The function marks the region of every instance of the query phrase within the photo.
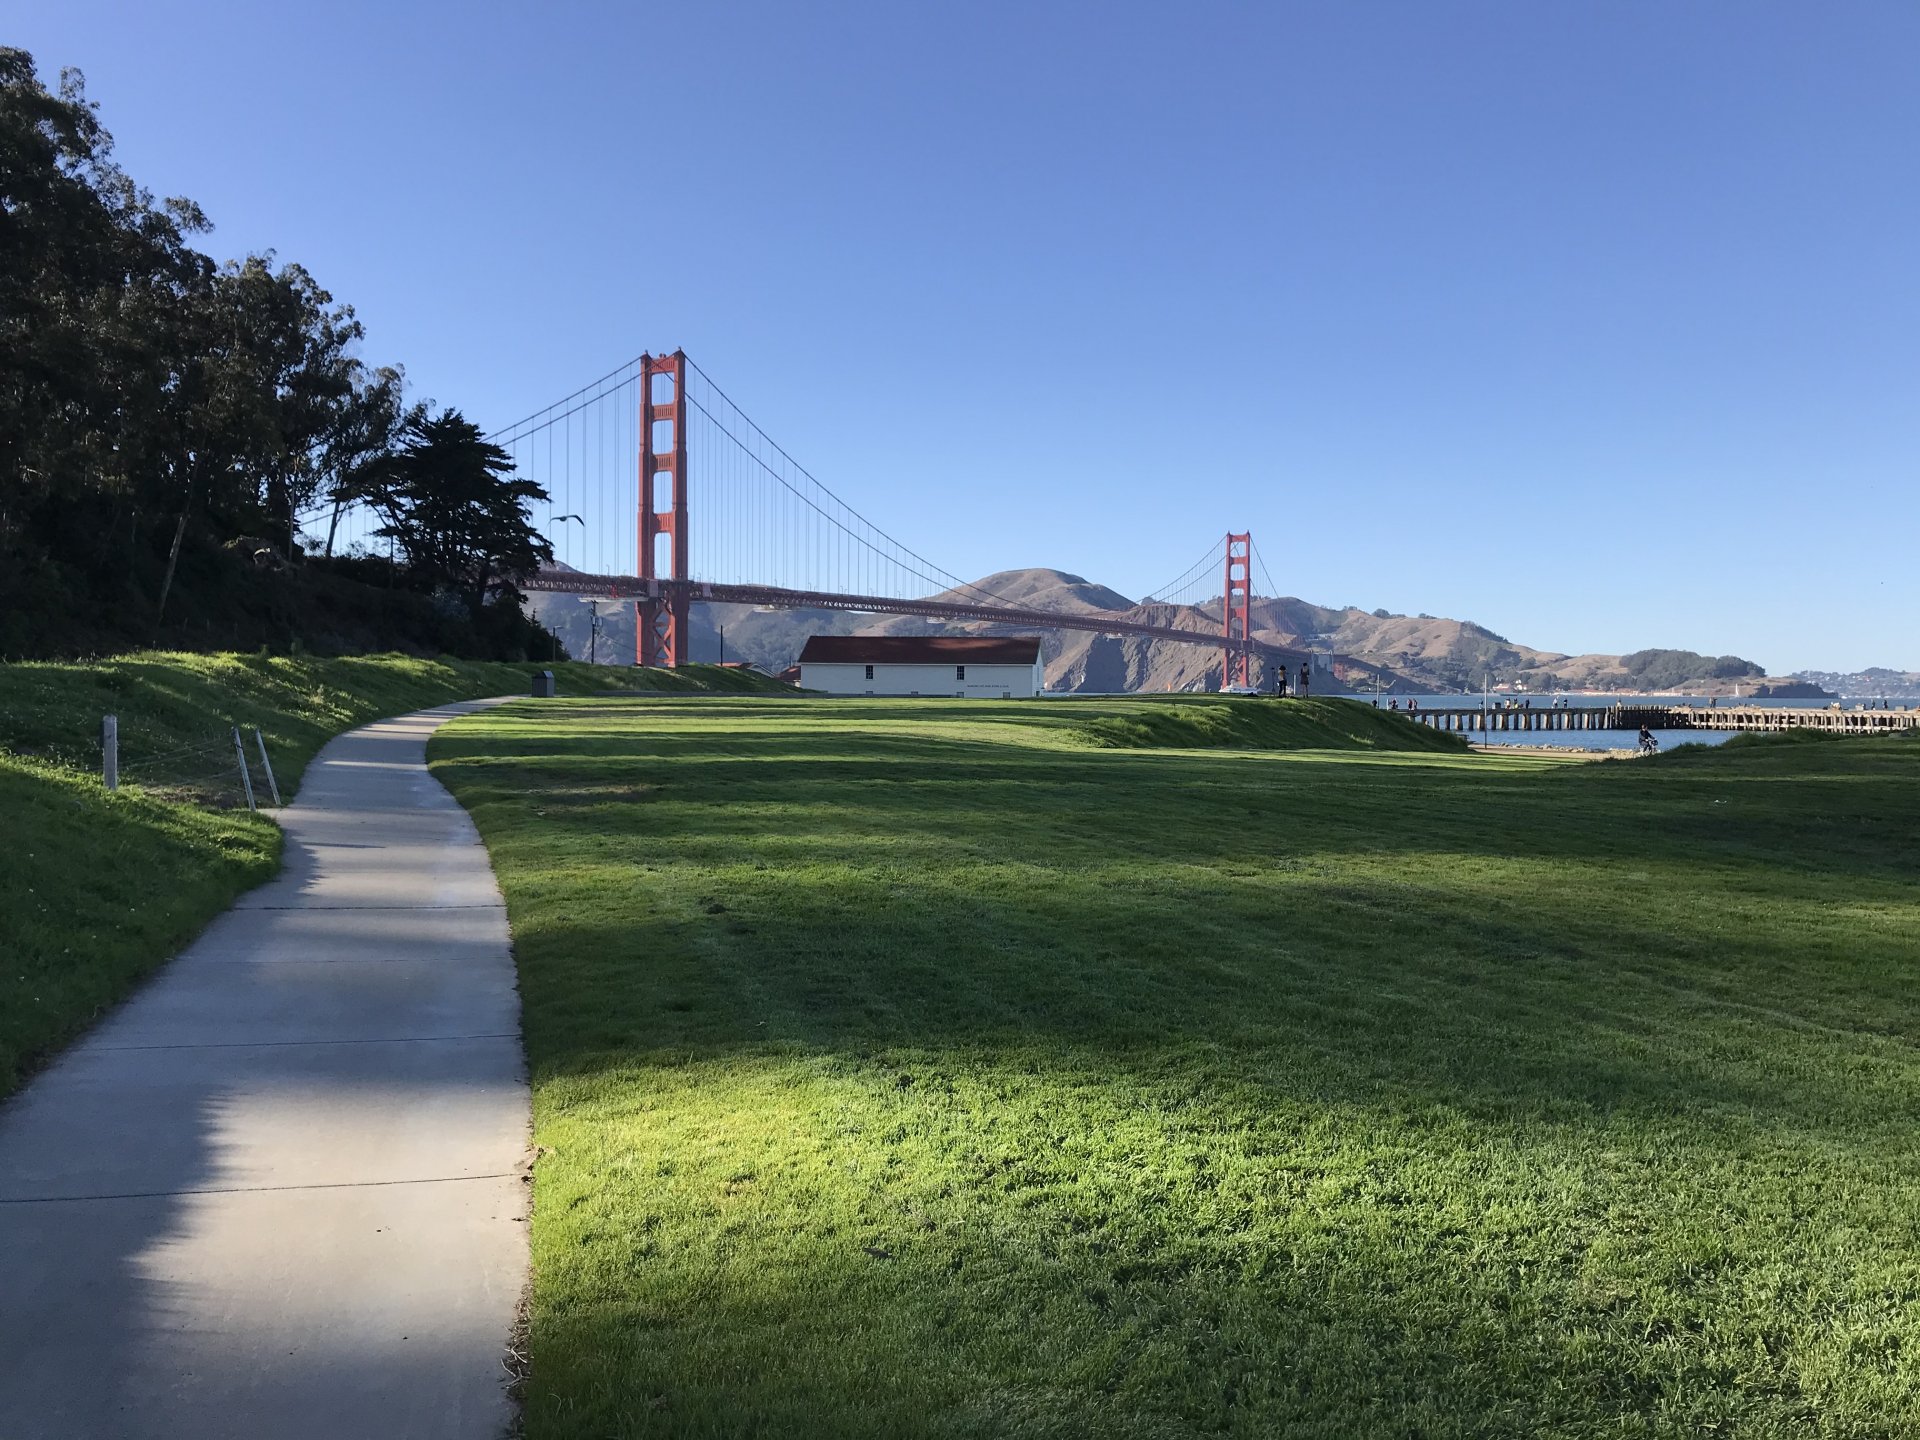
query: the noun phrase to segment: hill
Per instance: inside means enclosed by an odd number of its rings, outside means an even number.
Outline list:
[[[1043,656],[1049,689],[1079,693],[1218,690],[1220,667],[1218,653],[1211,648],[1136,637],[1110,636],[1077,630],[1043,632]],[[976,598],[981,590],[1025,607],[1070,614],[1110,612],[1126,613],[1130,619],[1209,634],[1219,631],[1218,613],[1208,614],[1194,607],[1135,603],[1123,595],[1082,577],[1046,568],[999,572],[978,582],[966,592],[949,591],[941,599]],[[937,633],[948,628],[975,634],[1024,632],[1032,627],[1006,626],[979,621],[961,627],[945,627],[915,617],[887,617],[872,628],[876,633]]]
[[[1251,622],[1255,637],[1286,651],[1344,656],[1339,672],[1348,685],[1394,692],[1478,690],[1482,684],[1533,691],[1597,690],[1627,693],[1683,690],[1706,694],[1749,693],[1767,678],[1764,667],[1738,656],[1713,657],[1676,649],[1645,649],[1623,654],[1567,654],[1520,645],[1472,621],[1317,605],[1294,597],[1255,600]],[[808,634],[1008,633],[1033,629],[985,622],[946,624],[914,617],[853,614],[826,610],[777,611],[730,605],[695,605],[693,613],[693,657],[709,661],[723,658],[746,661],[775,673],[792,664]],[[1219,688],[1219,653],[1207,647],[1070,630],[1042,631],[1048,688],[1070,692],[1194,691]],[[1137,604],[1118,592],[1073,573],[1037,567],[999,572],[933,598],[978,600],[984,593],[1023,608],[1070,614],[1117,612],[1138,620],[1214,635],[1221,626],[1219,601],[1205,605]],[[540,594],[531,600],[534,617],[554,631],[574,657],[629,662],[635,652],[632,606],[600,602],[601,634],[592,642],[589,621],[596,607],[578,597]]]
[[[974,634],[1032,633],[1032,627],[976,622],[949,624],[915,617],[862,614],[823,609],[775,610],[739,605],[707,604],[692,607],[692,656],[697,660],[745,661],[774,674],[792,665],[810,634]],[[1218,689],[1219,654],[1210,648],[1068,630],[1041,631],[1048,688],[1077,692],[1190,691]],[[1211,634],[1219,629],[1218,612],[1189,606],[1137,605],[1122,594],[1070,573],[1044,568],[996,572],[964,590],[947,591],[931,598],[978,601],[984,593],[1018,607],[1065,613],[1120,612],[1150,623],[1167,624]],[[572,656],[627,664],[634,655],[635,629],[632,605],[564,595],[535,594],[528,601],[531,615],[554,632]],[[601,620],[597,639],[590,628],[596,610]]]
[[[1835,694],[1861,699],[1882,698],[1897,700],[1920,700],[1920,672],[1896,670],[1884,667],[1872,667],[1859,672],[1797,671],[1793,678],[1822,687]]]

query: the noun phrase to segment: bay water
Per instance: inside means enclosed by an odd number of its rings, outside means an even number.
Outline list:
[[[1556,730],[1465,732],[1474,743],[1590,750],[1631,750],[1638,746],[1638,728],[1618,730]],[[1571,709],[1610,705],[1707,706],[1708,696],[1608,694],[1600,695],[1557,694],[1525,696],[1535,710],[1548,709],[1562,699]],[[1404,712],[1410,700],[1416,701],[1420,710],[1481,711],[1483,701],[1480,695],[1452,694],[1400,695],[1390,697]],[[1679,729],[1657,729],[1652,732],[1663,750],[1682,744],[1717,745],[1731,738],[1737,731]],[[1823,709],[1835,702],[1819,699],[1785,699],[1739,700],[1720,696],[1716,703],[1723,708],[1750,705],[1778,708]],[[1347,694],[1340,697],[1388,708],[1387,695]],[[1489,710],[1499,709],[1514,696],[1487,697],[1485,704]],[[1843,702],[1851,709],[1854,702]]]

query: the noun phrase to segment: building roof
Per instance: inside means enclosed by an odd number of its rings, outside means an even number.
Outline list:
[[[1033,665],[1040,659],[1041,641],[1038,637],[969,636],[815,635],[808,638],[799,657],[800,663],[983,664]]]

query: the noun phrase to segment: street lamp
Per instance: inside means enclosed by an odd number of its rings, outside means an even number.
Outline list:
[[[550,541],[553,527],[561,523],[572,521],[580,524],[584,533],[585,523],[583,517],[578,514],[565,514],[551,517],[546,526],[550,533]],[[553,660],[557,661],[559,645],[558,636],[549,628]]]

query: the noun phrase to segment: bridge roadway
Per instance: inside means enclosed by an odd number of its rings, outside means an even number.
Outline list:
[[[523,590],[556,593],[569,593],[629,600],[664,599],[683,591],[690,601],[794,609],[808,608],[915,616],[952,621],[980,621],[1141,637],[1222,648],[1223,638],[1218,630],[1194,630],[1136,620],[1116,612],[1056,612],[985,603],[928,599],[901,600],[889,597],[790,590],[772,586],[665,580],[649,582],[632,576],[602,575],[570,570],[544,569],[518,583]],[[1299,662],[1305,655],[1253,639],[1252,653],[1277,662]]]
[[[1800,728],[1843,734],[1888,734],[1920,727],[1920,709],[1880,710],[1741,705],[1717,706],[1681,705],[1649,705],[1643,703],[1531,708],[1427,708],[1401,711],[1406,717],[1432,728],[1462,732],[1638,730],[1643,725],[1653,730],[1703,730],[1777,732]]]

